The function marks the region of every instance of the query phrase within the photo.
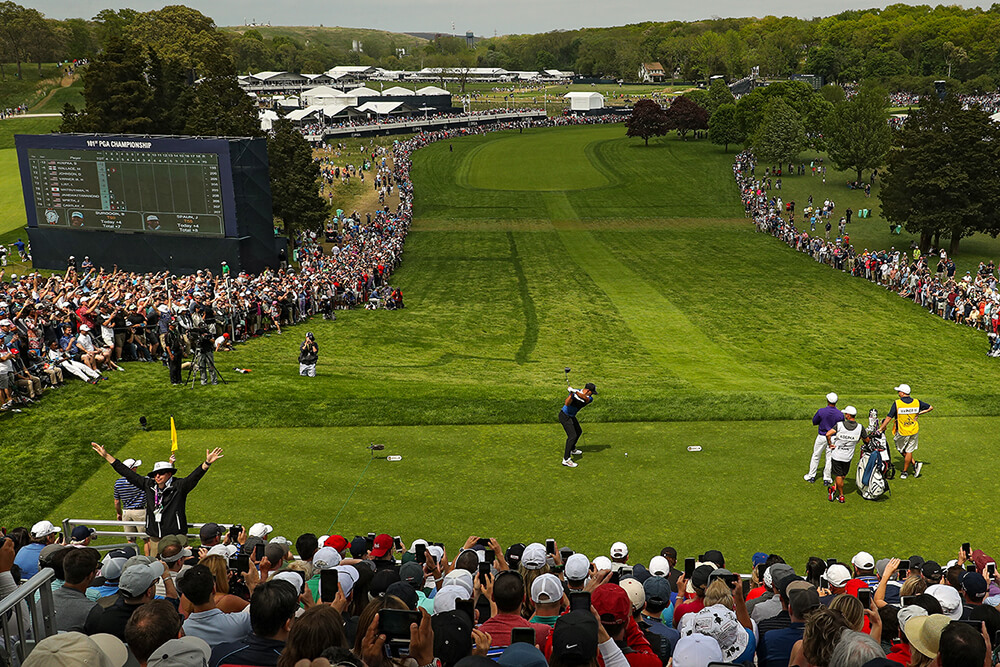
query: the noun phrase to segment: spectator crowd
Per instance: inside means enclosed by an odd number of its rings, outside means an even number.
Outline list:
[[[944,251],[923,253],[913,244],[909,249],[863,250],[859,252],[850,242],[849,226],[853,212],[849,210],[834,223],[834,207],[830,201],[803,216],[803,229],[796,226],[795,201],[784,202],[777,190],[772,191],[769,179],[755,176],[756,161],[751,151],[737,155],[733,168],[747,217],[751,218],[758,231],[770,234],[798,251],[808,254],[816,261],[875,283],[910,300],[943,319],[982,330],[988,334],[990,356],[1000,356],[1000,287],[994,262],[979,264],[975,273],[968,271],[959,277],[954,261]],[[818,231],[817,224],[826,231],[822,236]],[[806,221],[810,226],[809,231],[804,228]]]
[[[54,525],[42,520],[32,527],[11,530],[0,547],[0,597],[13,593],[37,572],[51,568],[57,635],[40,639],[23,667],[84,664],[105,666],[252,665],[341,665],[398,667],[504,665],[520,666],[699,667],[720,663],[775,667],[990,666],[996,663],[991,640],[1000,629],[1000,581],[993,559],[980,550],[962,551],[945,565],[919,556],[878,559],[861,550],[846,563],[812,557],[798,569],[778,555],[759,552],[733,563],[716,549],[679,561],[678,551],[669,545],[647,561],[636,559],[624,542],[614,542],[607,554],[591,557],[550,541],[501,545],[496,539],[470,536],[451,558],[444,544],[371,533],[361,536],[301,534],[292,543],[263,522],[246,529],[210,523],[201,527],[197,546],[184,535],[164,535],[148,557],[120,547],[103,555],[90,545],[94,530],[78,525],[66,539]]]

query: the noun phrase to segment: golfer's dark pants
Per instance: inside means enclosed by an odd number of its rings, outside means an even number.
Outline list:
[[[178,349],[173,351],[174,358],[168,362],[170,378],[171,384],[179,384],[182,382],[181,375],[182,358],[180,349]]]
[[[558,419],[566,432],[567,438],[564,453],[564,459],[570,459],[571,453],[575,448],[578,440],[582,432],[579,422],[575,416],[570,416],[561,410],[558,412]]]

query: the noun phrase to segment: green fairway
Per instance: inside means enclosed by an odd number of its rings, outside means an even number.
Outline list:
[[[7,232],[24,227],[25,221],[24,202],[17,162],[15,149],[14,148],[0,149],[0,239]]]
[[[189,518],[250,525],[264,520],[293,541],[301,532],[363,534],[372,531],[445,542],[451,551],[471,533],[495,536],[504,544],[550,538],[592,556],[605,553],[616,538],[627,542],[635,561],[647,561],[669,543],[685,555],[718,546],[744,569],[753,551],[778,552],[799,568],[808,556],[834,557],[847,563],[861,544],[876,553],[951,553],[959,536],[990,552],[996,538],[987,522],[967,522],[967,509],[953,501],[953,489],[965,483],[964,467],[951,465],[943,453],[929,455],[923,478],[891,482],[891,499],[875,503],[851,494],[848,504],[828,503],[823,485],[802,482],[813,437],[782,422],[741,422],[618,423],[585,425],[579,469],[553,465],[559,450],[552,424],[540,425],[249,429],[185,431],[181,425],[178,469],[185,475],[203,458],[205,448],[223,444],[227,455],[210,470],[188,500]],[[936,450],[946,442],[970,467],[990,466],[991,453],[978,445],[981,431],[996,427],[997,419],[938,419],[927,421],[925,438]],[[114,518],[110,492],[117,475],[105,464],[53,513],[56,518]],[[145,461],[144,469],[170,449],[165,432],[138,434],[118,453]],[[905,507],[937,507],[917,541],[903,520]],[[830,527],[860,524],[881,526],[857,541]],[[402,461],[370,460],[367,444],[385,444],[384,455],[401,455]],[[513,502],[546,511],[510,511]],[[250,461],[266,462],[266,473],[256,474]],[[751,529],[756,525],[781,527],[764,532]],[[687,452],[689,444],[702,446],[701,452]]]
[[[334,528],[348,535],[374,530],[453,541],[470,532],[493,532],[503,540],[557,538],[595,553],[624,538],[644,561],[668,541],[684,551],[715,546],[748,557],[753,550],[777,550],[798,561],[809,555],[848,557],[859,548],[902,549],[904,544],[950,553],[958,537],[988,549],[995,539],[984,522],[961,522],[958,508],[989,503],[990,485],[966,485],[966,504],[948,502],[970,467],[985,466],[1000,422],[1000,366],[987,357],[984,334],[944,322],[892,293],[814,262],[754,228],[743,216],[728,155],[708,143],[669,138],[644,146],[618,125],[504,132],[440,142],[414,154],[414,218],[402,266],[391,280],[406,298],[404,311],[350,311],[251,342],[216,359],[229,384],[210,388],[171,388],[161,364],[133,364],[96,387],[74,382],[20,415],[0,415],[0,506],[6,525],[28,524],[40,518],[109,518],[111,471],[87,447],[91,439],[148,463],[167,456],[169,415],[178,418],[184,473],[208,446],[223,446],[227,454],[192,497],[191,521],[266,521],[291,538],[304,529],[325,533],[367,462],[365,444],[383,441],[403,462],[375,462]],[[809,420],[829,390],[836,391],[865,417],[872,406],[885,413],[899,381],[937,409],[922,422],[921,457],[929,463],[922,478],[894,483],[892,499],[875,505],[852,495],[846,506],[828,503],[821,487],[802,482],[816,431]],[[570,384],[597,383],[600,397],[581,414],[585,432],[580,469],[559,466],[564,436],[555,415],[566,394],[563,367],[571,367]],[[317,379],[297,377],[296,349],[308,327],[321,345]],[[915,541],[899,519],[915,506],[940,508],[939,518]],[[829,528],[846,518],[886,527],[854,537]],[[511,512],[506,500],[523,497],[527,511]],[[155,432],[138,434],[138,417],[146,416]],[[781,526],[762,536],[749,522]]]

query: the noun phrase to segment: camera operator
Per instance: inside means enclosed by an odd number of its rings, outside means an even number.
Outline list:
[[[183,342],[180,334],[177,330],[177,324],[175,318],[171,317],[167,321],[168,332],[164,335],[163,345],[168,355],[168,363],[171,385],[179,385],[182,383],[181,378],[181,368],[183,357]]]
[[[305,340],[300,347],[300,352],[298,360],[300,367],[300,376],[316,377],[316,364],[318,360],[318,346],[311,331],[307,332]]]
[[[212,385],[218,385],[218,378],[214,362],[215,340],[205,327],[191,328],[192,344],[194,355],[192,371],[195,377],[200,377],[201,385],[206,385],[210,378]]]

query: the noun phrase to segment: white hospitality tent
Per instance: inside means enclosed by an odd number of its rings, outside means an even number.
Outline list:
[[[274,121],[278,120],[280,118],[275,111],[269,109],[265,109],[260,111],[259,117],[261,130],[266,131],[271,129]]]
[[[418,93],[410,89],[399,86],[395,86],[383,90],[381,94],[383,96],[414,96]]]
[[[299,122],[305,119],[310,118],[319,119],[319,114],[323,112],[323,107],[317,105],[313,105],[302,109],[298,109],[289,113],[284,117],[287,119],[294,122]]]
[[[445,95],[450,95],[449,91],[436,86],[427,86],[417,90],[417,94],[422,96]]]
[[[604,95],[594,92],[569,92],[562,97],[569,100],[570,110],[575,111],[584,111],[604,108]]]
[[[321,101],[331,101],[336,98],[344,95],[343,91],[327,86],[322,85],[314,87],[302,92],[300,95],[301,102],[307,106],[321,103]]]
[[[397,101],[369,101],[357,107],[357,112],[370,113],[374,113],[380,115],[386,115],[399,110],[403,106],[403,102]]]

